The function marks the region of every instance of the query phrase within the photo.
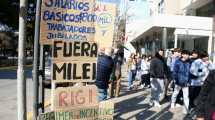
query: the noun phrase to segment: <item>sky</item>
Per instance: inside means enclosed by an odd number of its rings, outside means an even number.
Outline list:
[[[126,5],[128,9],[129,7],[129,11],[128,14],[131,15],[133,20],[143,20],[148,17],[149,17],[149,13],[150,13],[149,9],[149,5],[147,1],[148,0],[137,0],[131,1],[127,0],[96,0],[99,1],[113,3],[115,3],[119,5],[120,7],[121,12],[122,10],[121,14],[125,13],[123,11],[124,9],[125,11]],[[127,1],[127,3],[125,2]]]
[[[141,21],[145,19],[150,16],[150,14],[149,5],[147,1],[143,0],[138,0],[140,1],[131,2],[130,1],[128,5],[129,9],[128,14],[130,14],[132,19],[132,22],[138,21],[141,20]]]

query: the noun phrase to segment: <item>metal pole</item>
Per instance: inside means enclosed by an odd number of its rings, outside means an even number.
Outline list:
[[[27,0],[20,0],[20,4],[19,21],[19,36],[18,53],[18,62],[17,79],[17,98],[18,116],[18,120],[26,120],[26,84],[24,66],[24,57],[25,59],[24,50],[24,45],[26,38],[26,33],[27,9]]]
[[[40,74],[41,72],[40,77],[39,84],[40,82],[39,89],[39,98],[40,104],[41,112],[44,113],[44,92],[45,94],[44,82],[43,82],[45,78],[44,79],[45,65],[45,48],[44,47],[46,46],[41,45],[40,48],[40,69],[39,67],[40,71]]]
[[[34,59],[33,66],[34,64],[33,69],[33,120],[36,120],[38,115],[38,89],[39,91],[38,86],[39,82],[38,81],[38,59],[39,61],[38,57],[39,51],[38,53],[39,48],[39,44],[40,30],[40,14],[41,4],[41,0],[37,0],[36,9],[36,13],[35,28],[34,43]]]

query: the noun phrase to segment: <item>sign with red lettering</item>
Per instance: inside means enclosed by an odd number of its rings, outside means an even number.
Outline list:
[[[54,110],[60,111],[64,111],[74,109],[81,108],[85,107],[84,108],[95,106],[98,106],[97,94],[97,90],[96,86],[73,86],[75,87],[58,88],[55,91],[54,96]]]
[[[40,35],[40,43],[43,44],[52,44],[52,41],[62,39],[68,41],[75,41],[73,40],[82,41],[94,41],[94,37],[95,31],[94,23],[96,22],[96,16],[94,13],[94,7],[95,1],[93,0],[42,0],[41,11]]]

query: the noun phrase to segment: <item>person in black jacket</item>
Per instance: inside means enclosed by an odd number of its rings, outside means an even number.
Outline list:
[[[107,99],[107,91],[110,78],[110,76],[112,72],[114,63],[112,57],[111,58],[112,50],[111,48],[105,48],[105,53],[98,56],[97,63],[97,67],[96,82],[95,82],[98,89],[98,99],[99,101],[103,101]]]
[[[215,70],[211,70],[213,71],[210,71],[209,75],[203,85],[199,95],[196,102],[197,119],[198,120],[215,120]]]
[[[162,94],[163,96],[164,88],[164,79],[167,73],[167,66],[163,56],[164,54],[164,50],[160,49],[162,50],[160,50],[156,53],[154,58],[151,60],[150,67],[150,73],[151,89],[151,100],[150,104],[155,106],[157,107],[161,107],[161,104],[160,106],[159,101]]]

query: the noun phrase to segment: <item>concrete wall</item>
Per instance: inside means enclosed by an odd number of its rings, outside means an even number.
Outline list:
[[[165,4],[164,8],[165,14],[170,15],[182,15],[183,12],[182,11],[180,8],[180,1],[182,0],[165,0]]]

